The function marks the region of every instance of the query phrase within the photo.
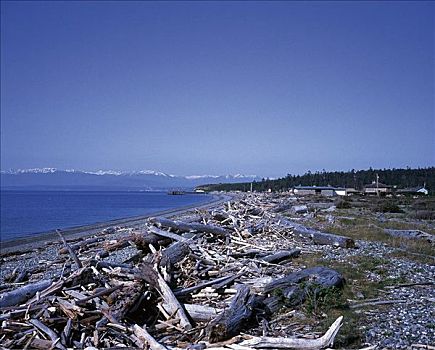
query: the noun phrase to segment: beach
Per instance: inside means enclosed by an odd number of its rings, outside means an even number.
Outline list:
[[[325,231],[326,223],[361,214],[359,209],[336,209],[334,199],[314,196],[298,197],[288,193],[232,193],[218,195],[208,204],[192,208],[185,208],[127,221],[64,235],[82,267],[77,267],[72,255],[61,245],[59,237],[19,246],[18,250],[2,253],[1,286],[6,291],[29,284],[25,278],[15,283],[23,271],[27,271],[30,282],[51,280],[52,287],[40,291],[38,298],[30,299],[31,314],[58,331],[62,330],[70,316],[80,324],[86,324],[84,338],[73,332],[63,340],[65,346],[92,346],[97,348],[124,345],[141,349],[151,340],[143,341],[143,329],[147,330],[157,345],[179,349],[191,346],[216,349],[215,343],[228,340],[232,341],[220,348],[231,349],[231,342],[250,349],[249,345],[260,341],[265,334],[277,341],[307,340],[334,342],[337,348],[362,348],[410,349],[435,342],[432,331],[435,270],[433,265],[434,257],[420,249],[418,254],[413,248],[414,241],[409,242],[409,250],[403,251],[403,244],[395,247],[395,241],[381,241],[348,232],[350,236]],[[27,340],[38,349],[50,345],[52,340],[46,337],[29,338],[26,332],[33,325],[19,316],[23,307],[12,308],[20,324],[11,322],[11,308],[2,306],[0,316],[23,340],[8,336],[2,340],[5,347]],[[243,315],[230,331],[217,331],[229,325],[224,321],[241,296],[247,305]],[[179,303],[188,316],[179,312],[167,303]],[[38,315],[38,307],[49,308],[54,314]],[[319,338],[328,327],[333,337]],[[122,337],[111,329],[124,331]],[[91,335],[102,331],[97,339]],[[185,331],[191,335],[186,341]],[[140,299],[146,294],[150,299]]]
[[[198,206],[194,204],[168,210],[155,212],[151,214],[108,221],[95,224],[64,229],[62,233],[68,240],[81,239],[111,227],[120,226],[127,228],[130,227],[140,227],[149,217],[156,216],[166,216],[171,217],[180,214],[193,208],[204,209],[222,202],[231,199],[231,196],[220,194],[213,194],[209,201]],[[19,253],[25,251],[31,251],[42,247],[48,243],[59,240],[59,237],[55,230],[25,237],[2,241],[0,241],[0,255],[9,254],[14,252]]]

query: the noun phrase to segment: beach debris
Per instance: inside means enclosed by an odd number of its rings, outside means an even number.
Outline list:
[[[222,205],[206,210],[198,210],[175,220],[161,217],[152,218],[136,228],[124,231],[116,237],[107,230],[85,239],[70,241],[58,230],[61,244],[55,251],[59,254],[53,262],[43,262],[41,271],[31,271],[27,284],[23,285],[23,277],[18,284],[10,283],[0,296],[1,346],[5,348],[57,349],[78,348],[85,349],[114,348],[119,347],[160,349],[237,349],[282,348],[321,349],[331,345],[342,323],[342,316],[337,319],[325,335],[311,339],[272,333],[266,336],[268,322],[282,322],[286,317],[279,313],[283,305],[282,298],[287,299],[286,305],[296,305],[304,302],[305,294],[319,288],[342,287],[345,282],[339,272],[327,267],[319,266],[307,269],[296,268],[292,262],[305,252],[298,244],[329,244],[347,249],[355,246],[350,238],[314,231],[289,221],[279,214],[284,205],[294,204],[294,199],[282,204],[264,200],[259,196],[244,195]],[[41,278],[47,271],[51,271],[52,279]],[[17,279],[19,272],[14,270],[13,278]]]

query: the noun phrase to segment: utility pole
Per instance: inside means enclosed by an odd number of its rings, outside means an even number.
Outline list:
[[[250,191],[252,194],[253,190],[253,184],[251,181],[250,186]]]
[[[377,172],[376,174],[376,193],[379,198],[379,176]]]

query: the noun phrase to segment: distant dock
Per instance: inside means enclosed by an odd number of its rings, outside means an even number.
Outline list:
[[[193,194],[205,194],[205,191],[199,190],[190,191],[176,190],[170,190],[172,191],[168,191],[168,195],[176,195]]]

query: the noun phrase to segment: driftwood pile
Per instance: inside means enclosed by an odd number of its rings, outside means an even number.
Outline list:
[[[295,246],[295,237],[312,240],[313,244],[330,244],[348,248],[353,246],[353,241],[345,237],[332,235],[306,229],[287,221],[274,210],[279,203],[261,201],[261,197],[248,196],[208,211],[199,211],[182,221],[174,221],[164,218],[152,218],[143,228],[131,232],[116,241],[107,241],[102,234],[70,245],[59,231],[63,246],[59,251],[59,261],[64,261],[60,277],[55,279],[35,280],[33,272],[17,273],[10,278],[18,288],[4,291],[0,296],[1,345],[5,348],[32,349],[95,349],[124,347],[146,349],[245,349],[270,348],[321,349],[332,345],[343,318],[339,317],[322,337],[313,338],[276,336],[271,329],[288,315],[278,314],[282,305],[293,306],[303,302],[308,289],[341,287],[345,281],[338,272],[326,267],[317,267],[296,271],[291,269],[291,260],[305,253]],[[134,247],[137,253],[120,263],[112,263],[107,258],[127,247]]]

